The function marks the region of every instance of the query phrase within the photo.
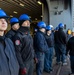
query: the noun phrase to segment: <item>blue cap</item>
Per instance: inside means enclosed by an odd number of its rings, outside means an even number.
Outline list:
[[[63,28],[64,26],[63,22],[62,24],[61,22],[58,26],[59,28]]]
[[[45,22],[41,21],[39,22],[38,22],[37,26],[40,28],[46,28],[46,26]]]
[[[19,21],[23,21],[22,20],[24,21],[27,20],[31,21],[29,16],[27,14],[23,14],[19,17]]]
[[[12,24],[13,23],[19,23],[19,20],[15,17],[14,17],[10,19],[10,23]]]
[[[52,30],[51,26],[46,26],[46,30]]]
[[[0,18],[9,18],[9,16],[7,16],[5,12],[1,9],[0,10]]]
[[[59,30],[59,29],[58,25],[55,29],[55,30]]]

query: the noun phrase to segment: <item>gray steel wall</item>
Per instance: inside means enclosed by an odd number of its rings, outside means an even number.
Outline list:
[[[65,24],[66,24],[66,29],[65,30],[69,29],[67,28],[72,29],[72,15],[70,11],[69,5],[68,4],[68,9],[65,10],[64,7],[64,3],[62,1],[56,2],[58,1],[53,1],[51,2],[50,3],[50,24],[54,26],[54,28],[61,22]],[[55,13],[57,11],[64,11],[62,12],[61,13],[60,15],[57,14],[56,16]],[[58,7],[58,9],[55,9],[55,7]]]
[[[71,7],[72,11],[72,25],[74,28],[74,0],[71,0],[71,5],[72,9]]]

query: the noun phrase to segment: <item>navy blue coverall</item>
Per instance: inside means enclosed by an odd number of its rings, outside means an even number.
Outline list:
[[[33,42],[32,36],[30,35],[30,31],[29,33],[28,27],[23,27],[21,26],[18,31],[18,32],[14,37],[13,41],[15,46],[15,49],[17,57],[20,67],[20,69],[22,69],[26,68],[27,73],[24,75],[33,75],[33,68],[34,64],[33,61],[34,55]]]
[[[45,57],[44,68],[45,71],[48,72],[52,71],[52,59],[53,55],[54,43],[54,37],[52,32],[49,36],[47,35],[45,36],[49,49],[47,53],[45,53]]]
[[[72,73],[74,74],[74,36],[70,38],[67,44],[67,49],[65,50],[67,50],[66,54],[68,54],[69,51],[70,56],[71,68]]]
[[[38,63],[36,65],[36,74],[38,75],[42,75],[44,67],[44,58],[45,52],[49,51],[48,50],[48,46],[45,38],[45,34],[43,32],[39,31],[37,31],[35,36],[34,37],[34,45],[36,57],[38,59]]]
[[[12,42],[9,38],[7,38],[4,36],[0,36],[0,75],[18,75],[19,73],[19,65],[16,57],[15,50],[14,46]]]
[[[10,38],[12,40],[17,31],[16,31],[12,29],[8,31],[5,36],[8,38]]]
[[[56,59],[57,63],[59,63],[60,62],[65,63],[66,55],[65,56],[66,52],[66,47],[67,39],[66,35],[63,30],[63,28],[59,28],[59,30],[58,31],[54,33],[55,46],[57,61]]]

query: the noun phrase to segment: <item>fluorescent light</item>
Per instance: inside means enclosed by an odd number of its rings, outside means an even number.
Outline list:
[[[43,17],[43,15],[40,16]]]
[[[41,5],[42,3],[40,1],[36,1],[39,2],[37,3]]]
[[[24,4],[20,3],[20,6],[24,7]]]
[[[37,18],[34,19],[37,20]]]
[[[13,17],[13,15],[10,15],[10,17]]]
[[[15,12],[14,10],[13,13],[17,14],[16,10]]]

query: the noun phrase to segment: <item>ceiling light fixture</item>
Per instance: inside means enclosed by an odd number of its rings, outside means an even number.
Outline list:
[[[40,16],[43,17],[43,15]]]
[[[20,3],[19,5],[23,7],[24,7],[24,4]]]
[[[10,17],[13,17],[11,14]]]
[[[34,19],[37,20],[37,18]]]
[[[37,3],[41,5],[42,3],[38,0]]]
[[[14,10],[13,13],[17,14],[16,10],[15,12]]]

